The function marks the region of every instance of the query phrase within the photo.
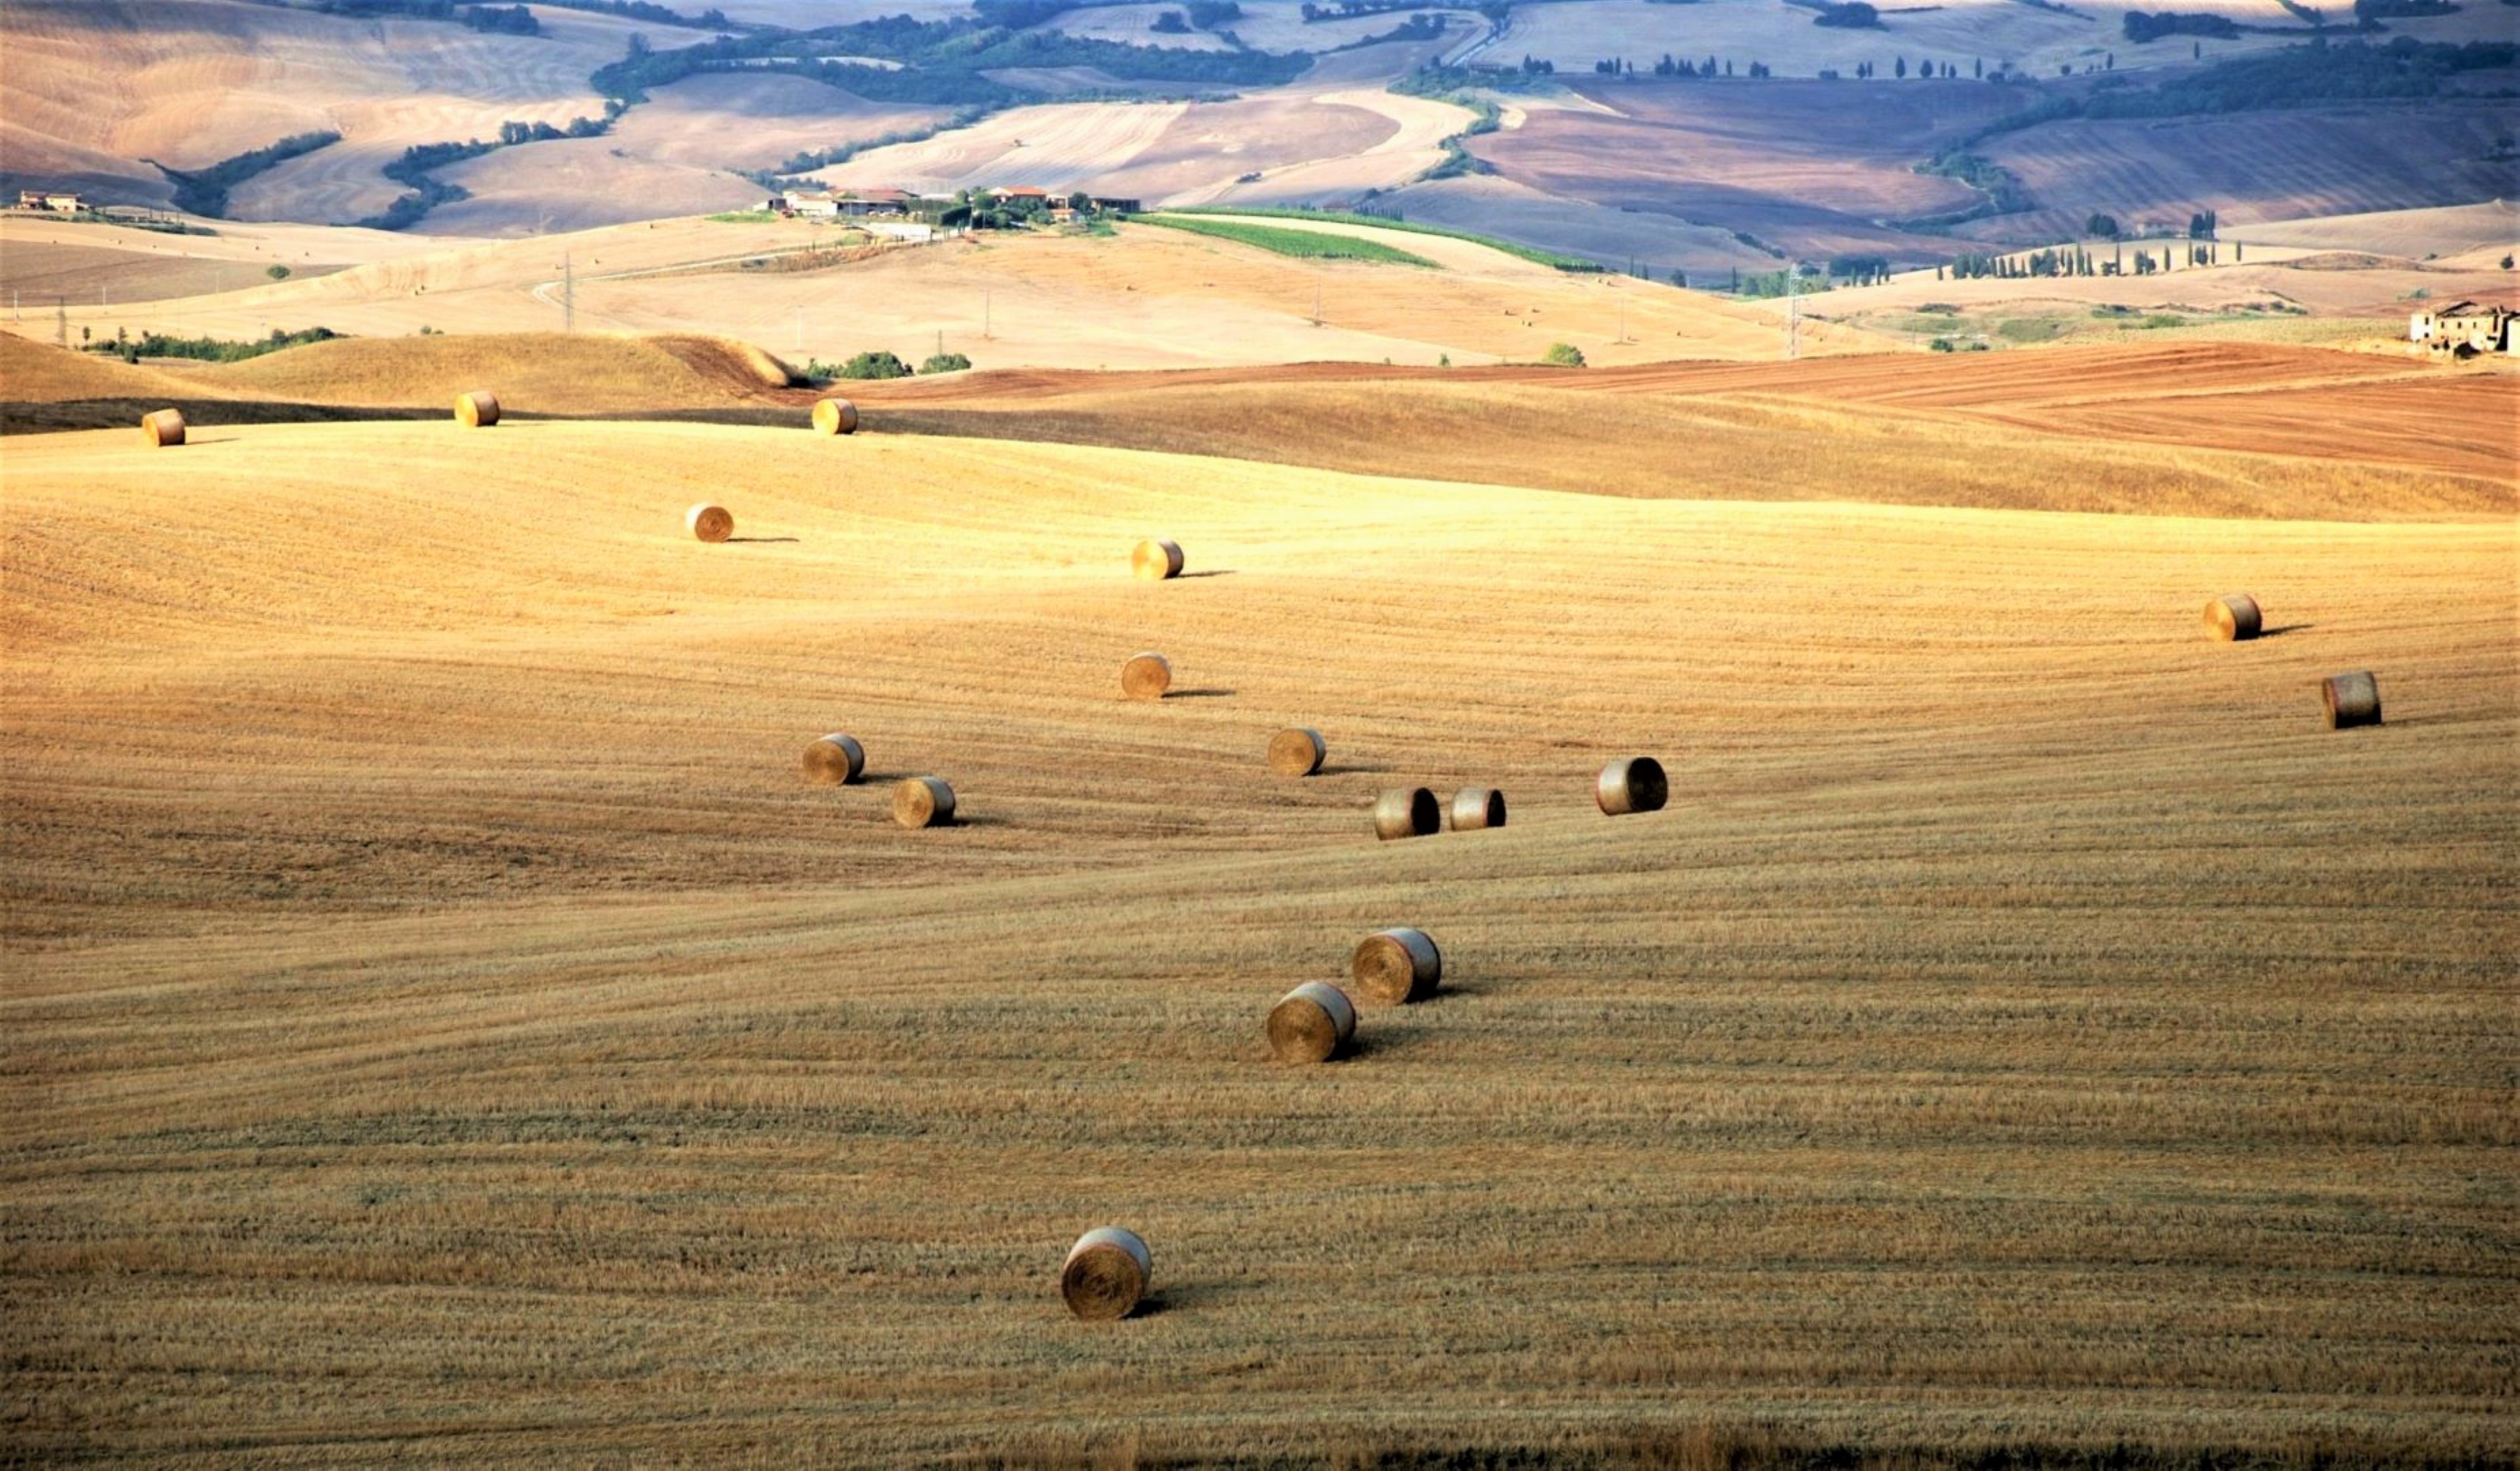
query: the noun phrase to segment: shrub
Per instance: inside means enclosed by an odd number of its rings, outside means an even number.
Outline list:
[[[884,380],[913,376],[913,371],[905,361],[889,350],[860,352],[839,366],[835,376],[847,380]]]
[[[1555,366],[1580,368],[1586,366],[1586,360],[1580,349],[1571,344],[1560,342],[1552,345],[1543,355],[1543,362]]]
[[[265,273],[268,278],[275,281],[287,280],[292,274],[291,268],[284,264],[275,263],[267,268]]]
[[[966,355],[958,352],[942,352],[928,356],[921,366],[918,372],[930,375],[969,370],[972,366],[970,359]]]

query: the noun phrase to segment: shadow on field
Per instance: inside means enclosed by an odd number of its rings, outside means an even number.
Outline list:
[[[1351,774],[1386,774],[1395,769],[1386,764],[1375,764],[1357,762],[1325,764],[1315,774],[1321,776],[1328,776]]]
[[[726,540],[726,544],[750,543],[759,544],[782,543],[797,543],[800,538],[793,536],[729,536]]]
[[[2316,627],[2316,623],[2301,622],[2261,629],[2257,636],[2261,638],[2277,636],[2298,631],[2307,631]]]
[[[1223,576],[1237,575],[1234,569],[1211,569],[1185,572],[1178,575],[1178,579]]]
[[[1176,690],[1168,693],[1164,698],[1169,699],[1207,699],[1231,697],[1238,693],[1235,689],[1227,688],[1202,687],[1202,688]]]

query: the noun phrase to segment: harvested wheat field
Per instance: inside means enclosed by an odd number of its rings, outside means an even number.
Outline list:
[[[693,425],[519,421],[472,435],[437,422],[228,427],[157,454],[127,429],[6,442],[6,992],[0,995],[0,1257],[13,1454],[223,1462],[1263,1459],[1468,1451],[1709,1465],[1827,1447],[2173,1458],[2240,1451],[2489,1461],[2519,1438],[2514,1210],[2515,677],[2512,523],[2224,521],[2044,511],[1604,497],[1083,447]],[[1442,989],[1375,1013],[1333,1067],[1273,1067],[1260,1018],[1295,985],[1341,980],[1357,937],[1403,923],[1442,938]],[[1079,1232],[1118,1222],[1151,1247],[1151,1299],[1124,1322],[1076,1322],[1058,1287]],[[1376,791],[1481,784],[1508,795],[1508,828],[1377,844]],[[1592,786],[1605,762],[1649,754],[1670,773],[1666,810],[1605,819]],[[2317,681],[2375,670],[2387,723],[2327,731]],[[1188,676],[1169,700],[1115,699],[1116,663],[1156,646]],[[807,783],[796,753],[833,729],[864,743],[860,785]],[[2207,641],[2196,609],[2241,587],[2266,608],[2265,637]],[[898,826],[887,794],[922,774],[952,784],[953,824]],[[1328,738],[1323,771],[1289,782],[1255,755],[1294,724]],[[1202,575],[1136,581],[1125,553],[1156,527]],[[2399,516],[2390,482],[2338,467],[2327,495]],[[742,535],[704,546],[679,521],[703,498],[735,509]],[[1908,442],[1956,454],[1974,430],[1917,422]]]

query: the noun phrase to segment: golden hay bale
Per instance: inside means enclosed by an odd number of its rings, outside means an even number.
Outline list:
[[[1384,841],[1437,833],[1441,826],[1441,807],[1431,790],[1420,787],[1412,789],[1392,789],[1379,795],[1372,812],[1376,835]]]
[[[697,539],[709,543],[723,543],[731,537],[734,528],[734,522],[730,512],[719,506],[703,503],[690,508],[686,515],[686,527]]]
[[[1155,700],[1163,698],[1171,682],[1171,669],[1168,662],[1162,655],[1151,652],[1141,652],[1128,660],[1122,668],[1120,681],[1123,694],[1131,700]]]
[[[803,773],[809,782],[833,785],[854,783],[863,774],[865,762],[863,748],[856,739],[844,733],[832,733],[817,739],[806,748],[802,759]]]
[[[166,447],[179,446],[186,442],[186,423],[180,411],[170,408],[150,412],[141,417],[140,428],[146,441],[154,447]]]
[[[1506,824],[1507,812],[1505,798],[1497,789],[1467,788],[1460,791],[1453,800],[1449,811],[1451,827],[1456,832],[1500,828]]]
[[[1660,810],[1668,800],[1667,780],[1662,767],[1654,758],[1642,757],[1615,760],[1604,766],[1597,778],[1597,803],[1603,813],[1613,815]]]
[[[1321,982],[1310,982],[1297,986],[1275,1005],[1267,1017],[1266,1030],[1271,1050],[1280,1062],[1303,1064],[1327,1062],[1351,1041],[1355,1027],[1354,1005],[1340,988]]]
[[[2383,724],[2380,698],[2374,675],[2367,671],[2356,671],[2328,677],[2322,683],[2322,694],[2329,729]]]
[[[468,428],[494,427],[501,418],[501,408],[496,395],[484,390],[458,394],[454,402],[454,417],[459,424]]]
[[[2253,597],[2244,593],[2217,597],[2204,606],[2204,621],[2209,636],[2224,641],[2246,640],[2258,637],[2263,625],[2261,609]]]
[[[1072,1246],[1062,1264],[1059,1289],[1069,1310],[1077,1318],[1089,1321],[1108,1321],[1127,1317],[1147,1295],[1151,1273],[1150,1254],[1142,1238],[1126,1228],[1106,1226],[1086,1231]]]
[[[956,797],[950,786],[941,779],[927,776],[906,778],[895,786],[893,797],[893,814],[896,821],[906,828],[919,829],[952,824],[956,813]]]
[[[1309,727],[1290,727],[1274,735],[1268,744],[1266,759],[1272,770],[1283,776],[1302,777],[1318,772],[1326,757],[1326,744],[1319,731]]]
[[[1375,933],[1358,942],[1351,956],[1351,974],[1357,993],[1370,1002],[1386,1005],[1413,1003],[1432,997],[1440,983],[1442,968],[1441,954],[1431,938],[1415,928],[1399,927]]]
[[[831,436],[853,434],[859,426],[859,415],[856,407],[851,401],[841,398],[824,398],[815,403],[811,417],[813,429],[817,434]]]
[[[1139,542],[1132,554],[1133,575],[1141,580],[1163,580],[1179,576],[1185,566],[1185,556],[1179,544],[1168,539],[1149,539]]]

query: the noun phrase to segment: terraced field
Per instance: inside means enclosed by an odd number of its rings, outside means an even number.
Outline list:
[[[2519,700],[2510,522],[2378,526],[1595,497],[1051,445],[662,424],[231,427],[158,453],[125,431],[6,442],[6,987],[0,1176],[12,1445],[28,1454],[339,1463],[402,1457],[1144,1460],[1470,1450],[1670,1459],[1868,1447],[2186,1458],[2284,1445],[2372,1462],[2495,1454],[2513,1438],[2510,1060]],[[1356,936],[1393,922],[1426,927],[1448,957],[1439,1000],[1366,1014],[1360,1054],[1318,1071],[1266,1063],[1260,1015],[1294,981],[1336,976]],[[1104,1220],[1143,1230],[1157,1264],[1153,1310],[1116,1326],[1066,1321],[1051,1286],[1066,1241]],[[1376,845],[1363,818],[1375,790],[1502,786],[1507,829]],[[1592,770],[1630,752],[1671,764],[1671,810],[1606,820],[1589,803]],[[2388,724],[2328,733],[2309,681],[2347,667],[2379,670]],[[968,820],[922,833],[887,821],[882,781],[918,771],[952,779]],[[867,742],[872,788],[803,786],[797,753],[834,727]],[[2231,646],[2197,637],[2195,606],[2239,586],[2265,599],[2274,636]],[[1294,721],[1328,734],[1325,776],[1272,777],[1260,746]],[[1120,701],[1118,662],[1147,646],[1173,658],[1175,698]],[[1182,539],[1193,576],[1134,583],[1126,549],[1149,532]],[[680,512],[704,495],[734,509],[737,542],[692,542]],[[1914,478],[1979,438],[1907,423]]]

